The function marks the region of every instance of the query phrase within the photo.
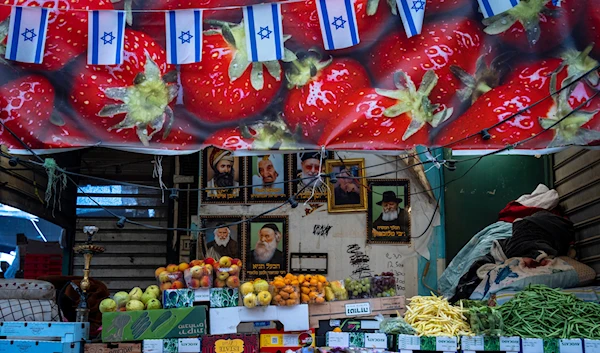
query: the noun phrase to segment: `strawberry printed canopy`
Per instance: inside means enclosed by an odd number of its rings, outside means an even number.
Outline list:
[[[421,33],[408,38],[395,1],[353,0],[359,43],[353,47],[326,51],[316,0],[296,0],[280,2],[283,49],[280,60],[250,62],[242,7],[263,2],[258,0],[125,0],[0,0],[0,143],[17,153],[26,151],[18,139],[39,153],[99,145],[148,153],[189,153],[211,145],[232,150],[293,150],[325,148],[329,150],[407,150],[417,145],[444,146],[467,151],[494,150],[508,146],[520,150],[541,150],[570,145],[592,146],[600,143],[600,79],[598,73],[600,54],[600,8],[595,0],[563,0],[554,5],[553,0],[521,0],[517,6],[489,18],[483,17],[476,0],[451,0],[405,1],[414,11],[425,10]],[[36,64],[4,60],[13,6],[49,7],[43,62]],[[126,10],[122,65],[88,65],[88,10]],[[165,11],[202,8],[201,62],[176,65],[167,63]],[[193,43],[194,32],[183,33],[178,40]],[[338,29],[346,24],[340,17],[333,25]],[[263,38],[274,33],[261,28]]]

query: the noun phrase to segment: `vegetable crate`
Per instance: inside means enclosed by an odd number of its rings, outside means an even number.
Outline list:
[[[70,323],[48,322],[0,322],[0,353],[81,353],[83,346],[83,342],[89,338],[89,323]]]

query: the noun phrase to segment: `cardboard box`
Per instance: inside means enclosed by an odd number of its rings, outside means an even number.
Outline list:
[[[167,309],[157,310],[104,313],[102,317],[102,327],[103,325],[102,338],[103,342],[115,342],[138,341],[152,339],[197,337],[206,333],[206,306],[197,306],[190,308]]]
[[[308,305],[303,304],[292,306],[275,306],[271,305],[252,308],[247,308],[242,306],[226,308],[211,308],[209,317],[210,319],[210,331],[212,335],[221,334],[234,334],[238,332],[238,325],[243,322],[270,321],[280,321],[284,326],[284,330],[289,331],[304,331],[309,329],[308,310]]]
[[[86,343],[84,346],[84,353],[142,353],[142,345],[139,343]]]
[[[260,332],[260,353],[273,353],[284,352],[290,349],[294,351],[304,347],[315,347],[315,330],[311,329],[306,331],[294,332],[287,332],[274,329],[262,329]]]
[[[233,334],[229,335],[215,335],[202,337],[202,353],[259,353],[259,344],[258,335],[252,334]]]
[[[403,314],[405,310],[405,296],[396,296],[394,297],[364,299],[359,299],[344,301],[337,301],[320,304],[309,304],[310,327],[314,328],[319,327],[319,320],[342,319],[360,317],[373,317],[379,314],[386,315],[396,314],[396,312]]]
[[[236,307],[239,303],[239,290],[236,288],[210,288],[210,307],[215,308]]]
[[[194,300],[195,294],[194,289],[172,289],[163,291],[163,308],[165,309],[180,308],[193,307]]]
[[[171,339],[149,340],[143,340],[143,353],[201,353],[201,338],[184,338],[182,339]]]

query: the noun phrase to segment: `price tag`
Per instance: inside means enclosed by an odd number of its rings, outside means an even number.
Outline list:
[[[584,342],[585,352],[600,352],[600,340],[593,340],[585,339]]]
[[[450,351],[454,352],[457,350],[458,346],[458,339],[455,337],[436,337],[436,350],[439,351]]]
[[[484,343],[484,337],[480,336],[469,337],[465,336],[461,338],[461,349],[463,350],[474,351],[481,351],[485,350]]]
[[[400,353],[413,353],[413,350],[406,350],[402,349],[401,348]]]
[[[199,288],[194,291],[194,302],[201,302],[210,301],[210,289],[208,288]]]
[[[520,337],[500,337],[500,349],[501,351],[510,352],[520,352],[520,344],[521,342]]]
[[[333,327],[339,327],[341,323],[341,320],[330,320],[329,323],[330,326]]]
[[[560,340],[559,341],[559,347],[560,353],[583,353],[583,343],[581,339],[562,339]]]
[[[387,347],[387,335],[383,333],[365,333],[364,338],[365,336],[364,343],[364,348],[381,348],[386,349]]]
[[[299,336],[296,334],[283,334],[283,347],[296,347],[300,345],[299,342]]]
[[[333,347],[348,348],[350,345],[350,337],[349,333],[345,332],[328,332],[327,335],[327,344],[329,347]]]
[[[201,351],[200,340],[199,338],[186,338],[184,339],[179,339],[178,342],[178,352],[181,353],[197,353]]]
[[[522,340],[522,344],[523,348],[522,353],[544,353],[543,344],[543,340],[541,339],[527,338],[523,338]]]
[[[365,303],[347,304],[345,306],[346,316],[348,316],[367,315],[371,313],[370,305],[369,301]]]
[[[143,340],[143,352],[146,353],[163,353],[163,340],[161,339],[157,339],[155,340]]]
[[[401,350],[420,350],[421,346],[420,345],[420,339],[418,336],[402,335],[398,335],[398,348]]]
[[[270,326],[271,322],[269,321],[256,321],[258,322],[254,322],[254,327],[258,328],[262,327],[266,327]]]

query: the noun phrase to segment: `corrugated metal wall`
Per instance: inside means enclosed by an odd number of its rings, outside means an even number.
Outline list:
[[[554,186],[560,196],[560,204],[568,216],[575,224],[577,239],[576,245],[579,261],[593,267],[598,275],[596,280],[600,279],[600,151],[575,148],[571,148],[554,155],[553,169],[554,173]]]
[[[96,225],[101,229],[94,239],[96,244],[103,246],[107,250],[104,254],[95,256],[92,261],[92,277],[103,281],[113,293],[122,289],[127,291],[136,286],[145,287],[155,283],[154,274],[155,269],[168,264],[171,233],[165,230],[156,230],[128,224],[122,229],[117,228],[116,219],[79,192],[77,206],[77,225],[76,242],[81,243],[87,239],[82,230],[85,225]],[[129,219],[153,226],[168,227],[172,221],[172,203],[169,199],[169,191],[165,191],[164,202],[160,191],[132,186],[112,185],[96,180],[80,178],[79,184],[92,198],[113,212]],[[98,149],[93,149],[82,153],[81,174],[90,175],[139,184],[158,186],[158,180],[152,177],[154,156]],[[162,162],[164,181],[166,185],[172,185],[173,165],[173,157],[164,157]],[[82,256],[75,256],[73,274],[82,275],[83,260]]]

